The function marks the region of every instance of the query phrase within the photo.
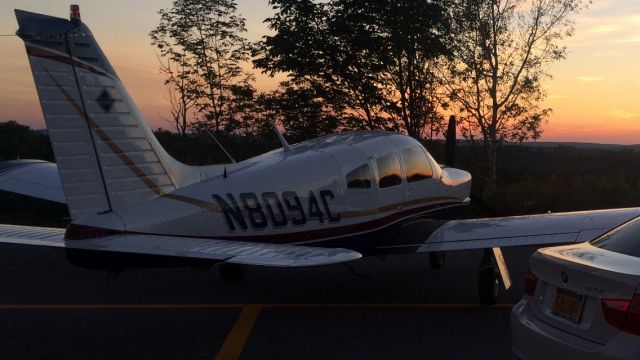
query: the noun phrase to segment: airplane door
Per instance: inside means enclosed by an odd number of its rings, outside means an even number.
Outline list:
[[[376,182],[378,193],[378,210],[382,216],[403,210],[405,186],[403,183],[400,158],[399,152],[392,151],[378,156],[374,159],[376,171]]]
[[[371,187],[368,192],[357,195],[361,202],[368,204],[369,214],[378,218],[385,217],[402,210],[404,198],[404,184],[402,174],[400,153],[394,144],[385,137],[382,137],[359,143],[358,147],[364,154],[371,171],[372,182]]]

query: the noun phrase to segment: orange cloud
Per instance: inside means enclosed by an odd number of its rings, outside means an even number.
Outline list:
[[[615,117],[624,119],[628,119],[640,117],[640,114],[632,112],[617,109],[617,110],[610,111],[609,114]]]
[[[580,76],[575,78],[577,79],[577,80],[585,82],[591,82],[600,81],[604,80],[604,78],[599,76]]]

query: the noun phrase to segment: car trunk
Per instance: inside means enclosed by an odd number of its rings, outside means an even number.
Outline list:
[[[603,311],[602,299],[632,299],[640,284],[640,258],[625,255],[594,247],[585,243],[581,244],[541,249],[532,256],[530,263],[530,271],[538,278],[535,291],[530,302],[531,310],[535,317],[554,327],[591,341],[603,344],[612,339],[620,331],[608,323]]]

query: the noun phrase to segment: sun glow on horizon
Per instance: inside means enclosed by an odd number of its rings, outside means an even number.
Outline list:
[[[541,141],[573,141],[630,144],[640,143],[640,104],[637,100],[636,89],[640,88],[640,69],[637,64],[640,53],[640,3],[620,0],[598,1],[576,18],[576,34],[566,42],[570,52],[566,60],[552,64],[550,68],[553,77],[545,86],[548,96],[543,106],[553,108],[553,113],[544,129]],[[170,6],[171,0],[130,2],[123,0],[116,0],[108,3],[80,2],[83,19],[89,26],[148,122],[154,128],[162,127],[167,128],[169,124],[164,121],[168,108],[163,80],[158,71],[157,55],[149,42],[148,33],[158,22],[157,10]],[[14,120],[36,128],[43,128],[44,124],[22,40],[14,36],[0,37],[0,84],[0,121]],[[0,35],[13,34],[17,28],[13,8],[67,17],[68,1],[5,0],[0,6]],[[237,0],[239,12],[247,19],[247,38],[257,40],[269,30],[262,21],[273,13],[266,0]],[[270,78],[254,71],[257,78],[255,85],[258,90],[267,91],[275,88],[282,77]]]

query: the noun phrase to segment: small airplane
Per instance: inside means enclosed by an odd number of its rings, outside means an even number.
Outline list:
[[[72,222],[65,230],[0,224],[0,242],[65,248],[68,261],[82,267],[112,269],[187,265],[199,263],[217,264],[224,280],[240,281],[247,265],[287,267],[315,266],[349,262],[366,255],[428,253],[432,267],[443,267],[445,250],[486,249],[478,274],[480,302],[489,304],[497,302],[501,277],[506,289],[512,283],[499,247],[584,242],[640,215],[640,208],[619,209],[513,217],[455,220],[470,201],[471,175],[465,171],[438,164],[421,143],[408,136],[386,132],[370,131],[344,132],[290,145],[275,128],[283,147],[245,161],[211,166],[188,166],[173,159],[159,144],[91,33],[80,17],[78,6],[72,4],[70,20],[15,9],[19,28],[16,34],[24,41],[57,164],[21,159],[0,164],[0,189],[67,204]],[[448,149],[455,140],[455,123],[448,132]]]

